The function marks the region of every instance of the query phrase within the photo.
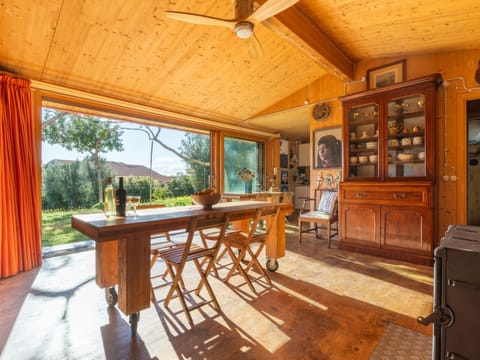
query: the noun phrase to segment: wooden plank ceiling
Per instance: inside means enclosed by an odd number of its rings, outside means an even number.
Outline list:
[[[477,48],[480,41],[480,6],[477,0],[456,2],[405,0],[401,1],[351,0],[302,0],[296,5],[264,23],[256,25],[255,33],[263,48],[263,58],[251,57],[244,42],[228,29],[184,23],[166,18],[165,10],[185,11],[223,18],[234,18],[233,0],[160,1],[156,0],[71,0],[32,1],[28,0],[5,0],[0,3],[0,68],[27,78],[208,119],[234,124],[241,124],[330,72],[334,72],[337,77],[348,79],[352,74],[354,61],[369,58]],[[273,124],[248,122],[264,128],[283,131],[273,120]],[[308,117],[305,130],[308,135]]]

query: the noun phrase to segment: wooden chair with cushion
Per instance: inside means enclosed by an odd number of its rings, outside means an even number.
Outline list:
[[[315,231],[316,237],[320,238],[318,230],[322,228],[327,230],[328,249],[330,248],[332,236],[338,235],[338,191],[336,188],[332,189],[328,188],[320,188],[315,190],[315,197],[312,199],[307,199],[305,200],[298,216],[298,238],[300,243],[302,240],[302,233]],[[303,229],[302,224],[305,223],[313,223],[314,227],[310,227],[307,229]],[[315,207],[313,211],[306,207],[313,203]],[[332,230],[332,224],[337,224],[336,228]]]
[[[223,242],[233,263],[230,270],[225,278],[226,283],[236,273],[242,276],[252,291],[256,292],[254,287],[248,274],[252,268],[256,268],[261,275],[254,280],[264,278],[271,285],[271,280],[269,276],[258,261],[258,257],[265,246],[266,239],[275,225],[279,213],[280,207],[273,204],[270,207],[257,209],[251,222],[249,231],[246,233],[241,231],[231,232],[225,235]],[[244,265],[243,261],[247,253],[249,258],[248,263]],[[262,220],[266,222],[265,228],[261,228],[259,225]],[[250,246],[257,245],[256,251]],[[234,252],[234,249],[239,250]]]
[[[193,322],[190,311],[211,303],[217,311],[220,311],[220,307],[207,278],[213,266],[213,262],[217,255],[219,246],[223,238],[229,222],[229,213],[211,213],[203,216],[193,217],[190,221],[187,230],[187,235],[185,243],[177,244],[170,248],[165,249],[158,252],[158,256],[164,261],[173,280],[165,299],[164,306],[168,307],[170,302],[176,294],[186,315],[189,324],[193,327]],[[204,247],[193,243],[194,235],[198,232],[211,228],[220,228],[220,234],[217,241],[210,247]],[[185,289],[183,275],[187,262],[193,262],[200,278],[197,288],[188,291]],[[197,297],[203,285],[204,285],[211,299],[188,305],[186,301],[188,294],[195,290]],[[201,260],[205,258],[209,259],[205,267],[202,267]]]

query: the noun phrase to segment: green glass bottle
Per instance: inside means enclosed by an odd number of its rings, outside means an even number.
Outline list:
[[[125,217],[126,215],[126,199],[127,193],[124,187],[124,181],[123,177],[119,177],[119,187],[116,191],[115,193],[116,205],[116,215],[120,217]]]
[[[104,191],[104,211],[107,218],[116,214],[116,210],[115,205],[116,207],[115,196],[115,190],[113,187],[112,183],[112,179],[110,176],[107,180],[107,186]]]

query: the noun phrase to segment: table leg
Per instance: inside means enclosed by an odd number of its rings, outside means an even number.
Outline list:
[[[113,287],[118,284],[118,242],[114,240],[115,241],[101,242],[97,242],[95,246],[96,264],[96,281],[97,285],[101,288],[106,288]]]
[[[138,322],[140,318],[140,312],[135,312],[129,316],[129,321],[131,328],[131,336],[134,337],[136,336],[137,332]]]
[[[150,306],[150,236],[145,235],[132,238],[125,238],[118,241],[118,273],[119,283],[118,287],[119,307],[124,314],[130,316],[132,335],[136,334],[137,325],[139,318],[139,311]]]
[[[278,259],[285,256],[285,243],[286,239],[285,232],[285,212],[281,210],[278,216],[275,224],[273,224],[272,228],[266,239],[266,258]]]

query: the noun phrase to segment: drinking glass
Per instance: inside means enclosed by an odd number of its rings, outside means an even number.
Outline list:
[[[133,214],[136,218],[136,209],[138,205],[140,202],[141,196],[137,196],[127,195],[127,210],[129,213],[132,208],[133,210]]]

